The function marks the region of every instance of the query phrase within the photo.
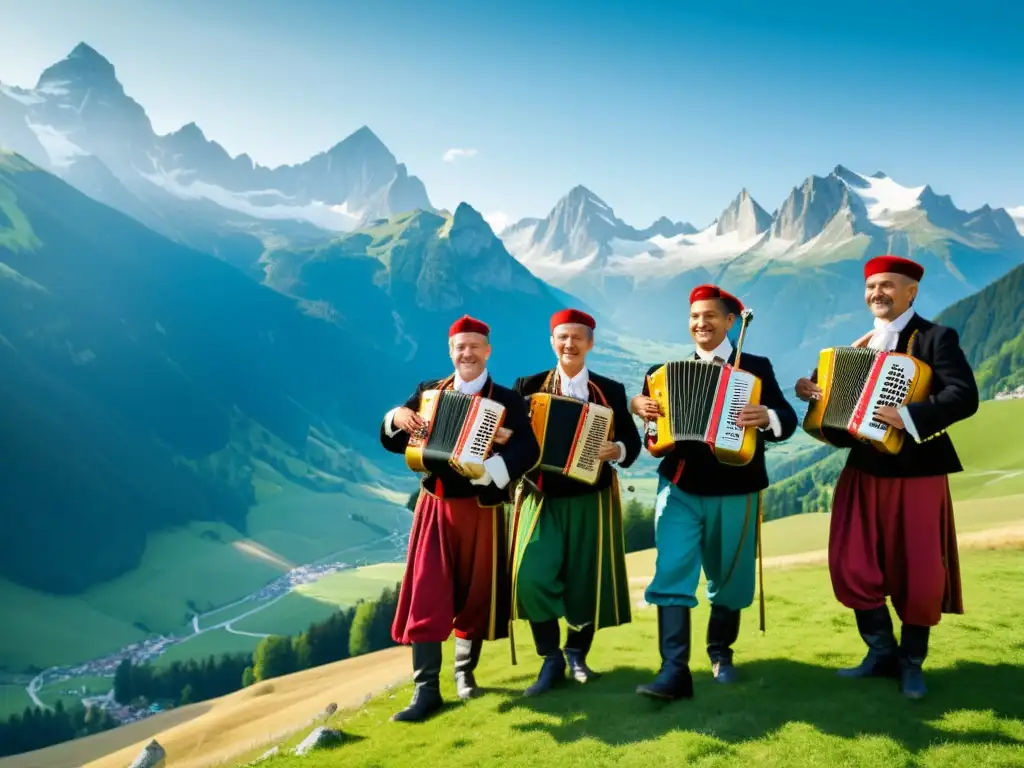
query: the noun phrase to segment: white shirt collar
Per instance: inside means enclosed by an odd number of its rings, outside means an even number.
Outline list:
[[[726,337],[713,351],[709,352],[705,351],[698,346],[696,350],[697,355],[702,359],[710,362],[716,357],[720,358],[724,361],[728,361],[733,349],[730,340]]]
[[[488,375],[486,367],[479,376],[468,382],[463,380],[457,371],[454,376],[453,388],[457,391],[467,394],[475,394],[481,391]]]
[[[905,328],[915,313],[915,309],[911,306],[902,314],[890,322],[880,318],[874,318],[874,326],[876,330],[882,330],[887,329],[899,333]]]
[[[885,351],[891,351],[897,348],[900,334],[914,315],[913,307],[911,307],[891,322],[880,318],[874,318],[874,331],[868,343],[868,348]]]
[[[569,377],[559,364],[558,371],[560,386],[560,390],[563,395],[571,396],[585,400],[589,399],[589,375],[588,368],[584,365],[580,372],[573,377]]]

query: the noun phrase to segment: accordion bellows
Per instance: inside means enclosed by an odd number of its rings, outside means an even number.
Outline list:
[[[528,397],[531,425],[541,449],[538,467],[545,471],[560,473],[572,479],[591,485],[596,484],[605,463],[597,457],[601,444],[609,439],[613,425],[614,415],[612,409],[602,405],[564,396],[547,393],[535,393]]]
[[[886,454],[899,454],[904,442],[906,432],[875,420],[874,415],[879,407],[886,406],[897,408],[926,399],[930,393],[932,371],[928,365],[907,354],[852,347],[835,347],[822,350],[819,356],[817,383],[822,392],[821,399],[810,402],[803,424],[804,431],[823,442],[839,445],[843,442],[829,432],[850,435]]]
[[[741,428],[736,423],[743,406],[760,403],[761,381],[759,377],[725,363],[699,360],[684,360],[667,363],[654,370],[648,378],[649,396],[660,404],[663,414],[655,422],[656,434],[648,439],[647,448],[656,457],[671,452],[676,443],[694,441],[706,443],[721,463],[738,466],[749,464],[757,449],[757,433],[754,427]]]
[[[484,475],[483,463],[490,453],[496,435],[504,420],[506,408],[501,403],[479,395],[470,395],[453,390],[427,390],[422,393],[418,413],[427,423],[425,435],[411,436],[405,452],[406,463],[414,471],[436,473],[445,467],[450,467],[463,476],[474,479]]]

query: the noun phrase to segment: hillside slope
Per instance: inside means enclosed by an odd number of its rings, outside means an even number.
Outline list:
[[[574,299],[569,294],[551,289],[512,257],[477,210],[462,202],[452,214],[416,211],[390,218],[312,248],[271,250],[261,259],[267,286],[306,301],[334,323],[361,338],[376,338],[393,345],[394,351],[427,377],[442,374],[451,366],[446,343],[447,329],[454,317],[466,313],[479,317],[491,325],[493,352],[488,368],[497,381],[510,385],[517,377],[556,365],[549,339],[549,319],[552,313]],[[610,340],[602,323],[590,366],[638,386],[644,369],[636,354],[624,350]]]
[[[94,201],[14,154],[0,154],[0,362],[6,374],[0,380],[0,443],[5,451],[0,524],[7,533],[0,544],[0,574],[23,585],[55,592],[76,592],[137,566],[149,532],[197,520],[219,521],[244,533],[248,508],[255,502],[254,459],[278,468],[293,480],[314,489],[344,483],[389,483],[378,470],[348,446],[351,435],[374,436],[378,415],[404,394],[405,365],[388,348],[309,314],[304,304],[258,285],[218,260],[172,243],[124,215]],[[385,377],[352,363],[375,358]]]
[[[1024,383],[1024,265],[1015,269],[978,292],[955,303],[937,315],[935,321],[958,330],[965,353],[977,375],[981,398],[990,398],[999,392],[1011,389]]]

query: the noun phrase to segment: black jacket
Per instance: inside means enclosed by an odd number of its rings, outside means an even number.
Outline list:
[[[851,449],[846,465],[879,477],[911,477],[941,475],[962,471],[962,466],[951,440],[945,430],[954,423],[972,416],[979,408],[979,394],[973,372],[959,344],[959,337],[954,329],[933,323],[915,314],[900,334],[895,352],[907,353],[912,336],[913,346],[909,353],[932,368],[931,394],[926,400],[908,405],[907,409],[922,442],[918,444],[908,432],[898,455],[888,455],[849,436],[835,442]]]
[[[530,426],[528,414],[523,399],[508,388],[497,384],[488,376],[479,394],[501,403],[506,409],[503,425],[514,433],[505,445],[495,445],[491,455],[500,455],[504,461],[510,480],[506,488],[498,488],[493,481],[485,486],[472,484],[469,479],[448,468],[436,474],[429,474],[421,479],[422,486],[431,493],[437,493],[437,479],[441,480],[444,498],[459,498],[476,497],[481,505],[487,506],[510,502],[512,489],[518,479],[538,461],[540,453],[539,446]],[[404,453],[408,444],[409,434],[401,430],[391,438],[386,435],[383,420],[380,429],[380,440],[384,448],[394,453]],[[422,392],[439,386],[446,379],[432,379],[420,383],[404,405],[414,411],[418,411]]]
[[[688,442],[677,443],[673,451],[662,458],[658,470],[659,474],[674,482],[681,491],[698,496],[720,496],[756,493],[768,487],[769,481],[765,466],[765,442],[780,442],[789,438],[796,430],[798,419],[793,408],[783,395],[769,359],[744,352],[741,361],[742,369],[760,378],[762,385],[760,403],[776,412],[782,431],[781,436],[776,437],[770,428],[757,432],[757,444],[754,456],[748,464],[741,466],[726,465],[718,461],[712,449],[704,443]],[[648,382],[645,377],[642,394],[649,396]],[[727,361],[732,364],[735,359],[735,348]],[[649,368],[648,375],[660,366],[656,365]]]
[[[623,384],[588,370],[589,381],[600,390],[613,412],[614,419],[611,442],[622,442],[626,450],[626,457],[617,465],[626,469],[636,460],[642,448],[641,436],[630,410]],[[612,462],[605,462],[597,482],[592,486],[564,476],[559,473],[536,469],[528,474],[529,479],[540,487],[542,494],[555,498],[586,495],[600,491],[611,486],[613,471]],[[513,387],[514,391],[525,399],[529,395],[541,392],[546,378],[552,375],[552,392],[560,393],[558,371],[543,371],[535,374],[517,379]],[[589,402],[601,402],[591,386]]]

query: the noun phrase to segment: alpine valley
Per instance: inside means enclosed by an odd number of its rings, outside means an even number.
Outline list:
[[[168,136],[155,136],[143,108],[124,93],[109,62],[84,43],[43,73],[33,90],[0,85],[0,397],[3,480],[0,484],[0,591],[5,632],[0,643],[0,673],[83,661],[151,636],[191,633],[195,615],[246,597],[298,566],[325,558],[346,563],[401,559],[410,517],[406,504],[416,481],[401,459],[380,449],[377,435],[382,413],[407,397],[419,380],[448,373],[447,326],[464,311],[488,318],[496,350],[489,367],[499,382],[551,365],[547,319],[567,299],[512,258],[479,213],[463,202],[452,212],[434,209],[422,187],[366,127],[301,166],[267,169],[228,155],[192,125]],[[639,376],[639,361],[606,344],[597,365],[624,378]],[[511,344],[527,327],[539,329],[537,344]]]
[[[865,175],[843,168],[807,179],[770,215],[744,190],[705,228],[664,216],[642,230],[620,221],[610,206],[584,187],[573,188],[544,219],[525,219],[496,234],[468,201],[449,211],[433,207],[425,187],[366,126],[301,164],[269,168],[227,152],[194,124],[157,136],[143,107],[125,92],[110,61],[84,43],[44,71],[32,89],[0,84],[0,467],[0,621],[14,630],[0,635],[0,669],[12,672],[83,661],[156,634],[189,631],[194,616],[251,594],[295,566],[342,553],[336,560],[401,560],[410,517],[405,504],[416,483],[402,460],[379,449],[379,418],[424,379],[448,373],[446,327],[461,313],[477,314],[493,326],[492,374],[501,382],[552,366],[546,326],[551,312],[571,303],[597,314],[600,334],[592,367],[637,389],[648,365],[689,351],[685,298],[697,282],[717,281],[755,309],[748,348],[771,356],[784,387],[814,365],[819,348],[857,338],[866,329],[859,274],[865,257],[886,251],[915,257],[928,269],[918,309],[928,317],[979,291],[1024,262],[1024,208],[962,210],[927,186],[906,187],[881,173]],[[1011,382],[1019,344],[1008,336],[991,377]],[[651,473],[650,459],[638,462],[634,476]]]

